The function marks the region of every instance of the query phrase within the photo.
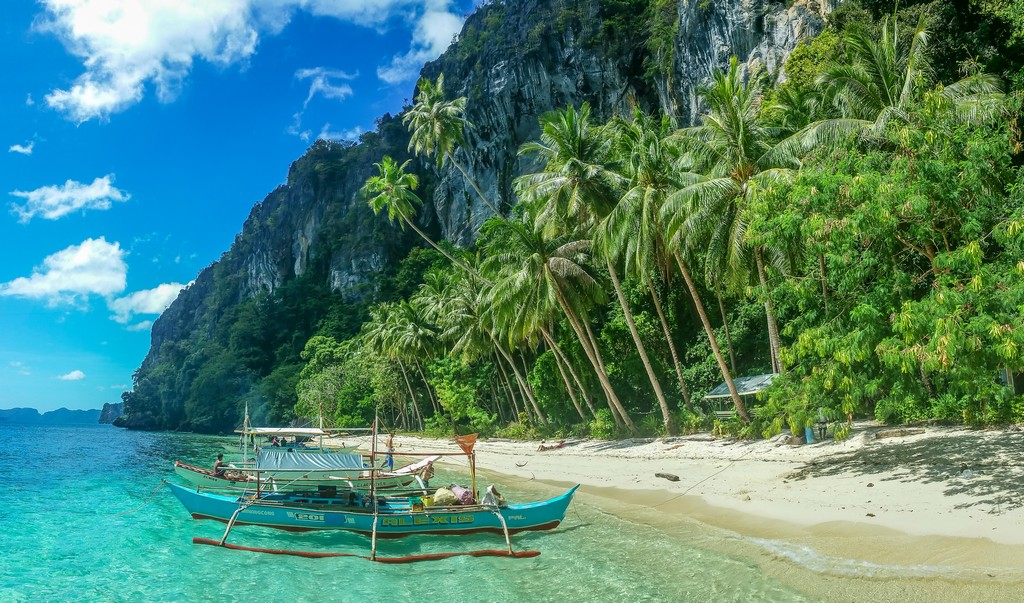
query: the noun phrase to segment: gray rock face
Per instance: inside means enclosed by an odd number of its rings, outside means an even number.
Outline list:
[[[123,415],[123,403],[105,403],[100,412],[98,422],[102,424],[111,424]]]
[[[498,26],[498,32],[487,39],[514,40],[514,44],[488,46],[474,63],[461,60],[456,46],[423,70],[423,76],[433,79],[443,71],[449,96],[468,96],[467,119],[476,126],[467,133],[467,144],[456,152],[458,161],[503,214],[516,202],[511,182],[518,176],[537,167],[517,154],[520,145],[539,136],[538,116],[552,109],[589,102],[595,119],[602,121],[614,115],[630,114],[635,106],[648,111],[663,111],[675,117],[680,126],[691,124],[699,114],[698,88],[710,81],[714,70],[725,68],[734,54],[749,69],[761,69],[779,75],[786,57],[799,42],[821,32],[830,5],[814,0],[798,0],[790,5],[766,0],[679,0],[672,66],[651,80],[644,78],[642,58],[614,53],[609,48],[593,47],[593,23],[601,23],[600,2],[589,2],[582,23],[552,31],[538,41],[530,37],[546,19],[564,3],[536,0],[508,3]],[[444,237],[459,244],[471,243],[480,224],[492,213],[456,168],[444,167],[432,201]],[[481,28],[487,14],[479,13],[468,19],[462,34],[463,43]]]
[[[597,122],[639,109],[668,112],[683,126],[700,114],[695,91],[735,55],[749,66],[776,72],[799,41],[819,32],[831,3],[820,0],[797,0],[790,5],[766,0],[679,0],[671,63],[651,73],[646,62],[645,38],[637,32],[607,32],[607,4],[599,0],[495,0],[469,17],[458,41],[442,57],[424,67],[423,76],[434,80],[443,71],[449,97],[467,96],[467,119],[474,125],[455,157],[491,202],[506,214],[516,202],[513,179],[538,167],[534,159],[517,155],[522,144],[539,136],[538,116],[554,109],[588,102]],[[376,132],[365,133],[358,144],[317,141],[289,170],[287,181],[254,207],[229,251],[202,272],[153,325],[150,351],[140,368],[136,388],[157,364],[166,363],[185,376],[183,342],[192,339],[192,348],[216,337],[217,320],[231,306],[311,273],[333,291],[354,299],[374,293],[366,284],[407,250],[414,237],[372,214],[358,192],[384,154],[403,162],[407,157],[408,134],[397,118],[387,115],[381,118]],[[415,160],[408,170],[420,174],[424,202],[418,221],[425,229],[456,244],[468,245],[492,212],[452,164],[436,171],[434,165]],[[134,418],[140,427],[157,428],[156,420],[142,416]],[[189,376],[176,386],[185,392]]]
[[[780,3],[763,0],[734,0],[723,2],[704,0],[682,0],[679,4],[679,23],[672,74],[658,90],[662,106],[681,117],[683,123],[692,124],[700,111],[698,95],[699,88],[711,80],[714,70],[724,68],[735,55],[749,70],[765,70],[770,74],[781,74],[785,59],[798,43],[821,32],[824,26],[822,4],[813,0],[799,0],[788,7]]]

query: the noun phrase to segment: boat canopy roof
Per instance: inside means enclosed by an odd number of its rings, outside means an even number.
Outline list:
[[[734,378],[733,383],[740,396],[755,394],[767,388],[779,373],[770,373],[766,374]],[[729,398],[730,394],[727,384],[723,382],[708,392],[704,397],[706,399]]]
[[[282,428],[272,427],[249,427],[236,430],[236,433],[241,433],[247,435],[276,436],[328,436],[332,433],[323,429],[311,427],[306,428],[294,427],[286,427]]]
[[[257,458],[257,467],[261,470],[277,469],[282,470],[360,470],[364,468],[362,456],[358,454],[338,453],[324,453],[292,452],[276,450],[269,450],[265,448],[259,451]]]
[[[272,436],[306,436],[310,437],[338,435],[358,431],[369,431],[361,428],[322,428],[310,427],[244,427],[235,430],[235,433],[249,435]]]

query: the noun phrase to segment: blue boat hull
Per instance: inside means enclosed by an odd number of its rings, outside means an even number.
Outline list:
[[[407,499],[389,498],[379,506],[377,537],[399,537],[415,534],[467,534],[484,532],[503,533],[502,516],[510,534],[525,531],[554,529],[562,521],[578,485],[559,496],[545,501],[522,504],[513,504],[500,508],[477,505],[462,507],[428,507],[422,510],[412,510]],[[295,531],[324,530],[342,530],[369,535],[373,532],[374,516],[370,508],[349,505],[345,499],[323,499],[285,494],[272,494],[248,506],[238,514],[234,523],[265,526]],[[251,498],[205,492],[169,483],[169,487],[193,518],[229,521],[240,505],[249,502]]]

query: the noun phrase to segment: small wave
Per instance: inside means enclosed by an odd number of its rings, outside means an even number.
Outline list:
[[[752,543],[777,557],[819,574],[877,579],[908,578],[940,578],[952,580],[963,580],[976,579],[983,576],[988,580],[1020,581],[1024,578],[1018,570],[1006,568],[968,568],[944,565],[912,564],[885,564],[853,559],[827,556],[810,547],[778,540],[749,537],[741,537],[742,540]]]

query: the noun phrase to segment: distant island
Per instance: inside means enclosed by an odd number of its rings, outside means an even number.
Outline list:
[[[81,424],[112,423],[123,413],[123,403],[105,404],[103,409],[79,410],[73,410],[62,408],[40,414],[38,410],[31,408],[0,409],[0,423],[60,425]]]

